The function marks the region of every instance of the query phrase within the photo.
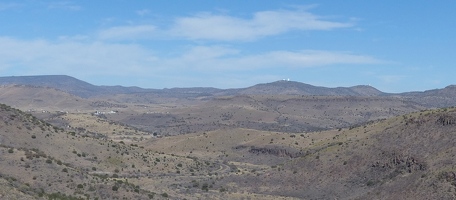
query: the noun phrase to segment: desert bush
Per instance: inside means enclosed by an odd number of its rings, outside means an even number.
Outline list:
[[[207,192],[208,190],[208,184],[206,183],[205,182],[202,186],[202,190]]]

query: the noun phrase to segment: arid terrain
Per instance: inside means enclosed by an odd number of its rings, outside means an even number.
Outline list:
[[[456,172],[454,168],[456,115],[456,86],[427,91],[393,94],[385,93],[369,86],[358,86],[342,88],[324,88],[291,81],[280,81],[235,89],[194,88],[149,89],[115,86],[97,86],[66,76],[35,76],[31,77],[0,77],[0,199],[454,199],[456,194]]]

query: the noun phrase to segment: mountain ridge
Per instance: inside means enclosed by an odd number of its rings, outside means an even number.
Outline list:
[[[293,81],[287,81],[283,80],[267,83],[262,83],[243,88],[236,88],[222,89],[211,87],[181,87],[157,89],[149,88],[143,88],[135,86],[131,87],[122,86],[118,85],[114,86],[98,86],[67,75],[38,75],[36,76],[10,76],[0,77],[0,85],[9,85],[14,84],[40,86],[43,87],[51,87],[83,97],[87,97],[94,96],[100,93],[102,94],[125,93],[148,92],[160,92],[164,93],[168,92],[191,93],[207,93],[224,95],[222,94],[233,94],[237,93],[244,94],[263,94],[260,92],[266,88],[264,87],[271,87],[284,94],[309,95],[366,95],[366,91],[361,90],[371,90],[370,95],[379,95],[385,93],[373,87],[364,85],[360,85],[348,87],[337,87],[333,88],[320,86],[316,86],[304,83]],[[285,91],[281,90],[283,88],[290,88]],[[294,91],[290,90],[291,87]]]
[[[130,95],[139,94],[154,94],[152,95],[168,98],[179,98],[183,99],[194,98],[224,96],[249,95],[291,95],[314,96],[351,96],[380,97],[384,96],[404,99],[414,101],[430,108],[441,107],[448,107],[456,105],[456,85],[450,85],[444,88],[422,91],[415,91],[400,93],[389,93],[383,92],[371,86],[365,85],[360,85],[348,87],[335,87],[333,88],[320,86],[316,86],[300,82],[283,80],[267,83],[261,83],[249,87],[224,89],[209,87],[166,88],[162,89],[150,89],[138,87],[112,86],[97,86],[70,76],[64,75],[40,75],[38,76],[18,76],[0,77],[0,85],[10,85],[14,84],[25,85],[29,85],[39,87],[48,87],[63,91],[83,98],[92,98],[100,96],[124,94]]]

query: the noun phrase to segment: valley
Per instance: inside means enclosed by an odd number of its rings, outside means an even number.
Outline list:
[[[66,77],[44,77],[50,82],[43,82],[43,77],[1,78],[0,97],[0,199],[7,199],[385,199],[452,199],[456,194],[456,178],[454,169],[456,113],[453,102],[456,94],[451,86],[440,90],[400,94],[388,94],[367,86],[358,86],[347,88],[323,88],[295,82],[282,81],[237,89],[195,88],[154,89],[96,86]],[[64,87],[50,87],[57,84]]]

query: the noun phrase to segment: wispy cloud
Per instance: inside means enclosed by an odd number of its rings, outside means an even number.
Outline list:
[[[255,75],[260,80],[285,78],[268,73],[269,69],[276,69],[298,70],[303,68],[330,67],[335,67],[346,64],[359,65],[377,64],[383,61],[371,56],[344,52],[306,50],[298,51],[269,51],[246,54],[242,50],[228,46],[219,45],[211,46],[190,46],[179,53],[173,52],[164,52],[157,54],[154,49],[139,45],[122,42],[108,41],[94,41],[83,36],[63,37],[55,41],[45,40],[24,40],[8,37],[0,37],[0,43],[2,47],[0,51],[0,73],[11,75],[56,74],[66,74],[82,78],[95,77],[99,76],[117,78],[121,80],[126,77],[134,77],[140,79],[148,79],[152,77],[164,85],[208,85],[200,78],[211,76],[214,83],[219,82],[218,86],[227,87],[225,86],[236,87],[236,83],[246,83],[246,76],[252,82],[252,75],[247,75],[254,71],[259,72]],[[114,38],[125,37],[138,34],[137,32],[130,32],[126,31],[125,34],[118,35],[105,33],[104,38]],[[118,84],[135,84],[126,80]],[[187,80],[187,82],[175,82],[179,80]],[[150,30],[146,26],[144,30]],[[137,31],[143,33],[148,31]]]
[[[138,45],[119,43],[90,42],[77,40],[64,39],[54,42],[43,40],[20,40],[1,36],[0,41],[2,45],[0,52],[0,70],[20,66],[27,66],[35,72],[55,72],[64,73],[80,71],[85,68],[93,73],[123,73],[127,72],[139,74],[153,70],[174,70],[189,69],[203,71],[241,71],[266,68],[303,68],[344,64],[374,64],[382,62],[374,57],[343,52],[305,50],[301,51],[273,51],[249,55],[245,55],[238,49],[222,46],[194,46],[179,55],[171,57],[154,55],[151,50]]]
[[[376,64],[384,62],[384,61],[365,55],[359,55],[347,52],[319,51],[312,50],[294,51],[274,51],[251,55],[243,55],[240,50],[225,47],[215,46],[198,46],[189,50],[181,56],[168,60],[168,65],[185,67],[186,66],[191,66],[197,70],[226,70],[230,71],[235,70],[240,71],[265,68],[304,68],[324,66],[346,64]]]
[[[0,11],[8,10],[11,9],[16,8],[21,6],[21,4],[15,3],[10,3],[12,2],[6,3],[4,3],[0,2]]]
[[[68,1],[60,1],[58,2],[53,2],[48,4],[48,9],[60,9],[74,11],[78,11],[82,9],[82,7],[72,2]]]
[[[143,73],[156,59],[151,52],[137,45],[125,44],[110,44],[98,42],[93,42],[87,43],[67,41],[52,42],[43,40],[24,41],[11,38],[1,37],[0,42],[3,48],[0,49],[0,71],[6,71],[10,70],[17,71],[22,68],[25,70],[19,71],[19,75],[34,74],[64,74],[84,76],[91,75],[120,75],[128,73],[133,75]]]
[[[122,26],[112,27],[108,29],[102,30],[98,33],[98,37],[101,39],[108,40],[128,40],[143,39],[150,38],[155,34],[157,30],[155,26],[149,25],[138,25],[134,26]]]
[[[389,84],[396,83],[401,81],[405,78],[407,77],[403,75],[383,75],[378,77],[382,82]]]
[[[171,30],[173,35],[190,39],[209,40],[222,40],[226,41],[245,40],[252,40],[267,36],[275,35],[295,30],[305,31],[316,30],[329,30],[354,26],[353,22],[340,22],[325,20],[324,17],[318,16],[306,11],[298,11],[281,10],[277,11],[265,11],[255,13],[251,19],[247,19],[224,15],[216,15],[208,13],[204,13],[189,17],[185,17],[177,18]]]
[[[325,31],[342,28],[353,27],[355,19],[347,22],[328,21],[325,17],[316,15],[301,9],[299,10],[289,10],[265,11],[254,13],[251,18],[243,18],[221,14],[201,13],[193,16],[185,17],[179,17],[171,21],[169,26],[162,26],[149,24],[113,27],[100,31],[100,38],[105,39],[146,39],[169,38],[175,38],[193,40],[235,41],[248,41],[255,40],[260,38],[282,34],[292,31]],[[150,11],[146,9],[136,11],[137,14],[142,16],[148,14]]]
[[[141,9],[143,10],[138,10],[137,9],[136,14],[140,16],[145,16],[149,14],[150,14],[150,10],[146,9]]]

